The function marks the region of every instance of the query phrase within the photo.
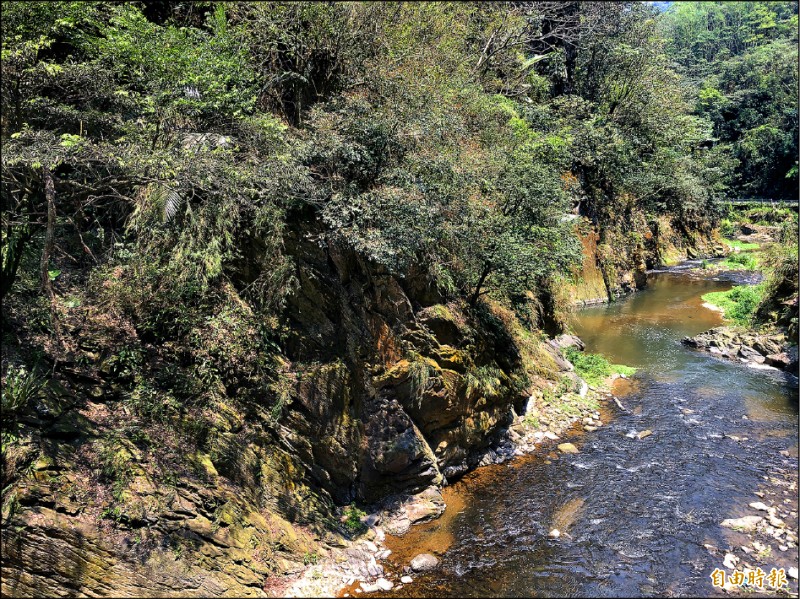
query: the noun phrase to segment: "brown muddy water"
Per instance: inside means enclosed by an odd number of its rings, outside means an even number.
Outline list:
[[[640,368],[626,388],[615,388],[627,410],[604,414],[605,427],[587,435],[575,429],[562,439],[577,444],[580,454],[561,456],[549,451],[477,470],[443,491],[448,508],[441,519],[416,527],[403,538],[386,537],[396,575],[418,553],[429,551],[441,558],[440,566],[429,574],[414,574],[414,582],[391,592],[389,596],[440,596],[463,597],[512,596],[558,597],[575,596],[708,596],[719,594],[710,584],[710,572],[721,565],[725,550],[748,542],[744,535],[718,526],[722,520],[752,513],[747,504],[759,499],[753,494],[768,487],[768,478],[797,470],[798,411],[796,382],[776,370],[757,370],[738,363],[722,361],[683,346],[680,339],[720,324],[720,315],[702,306],[701,294],[730,288],[732,282],[700,278],[678,270],[651,273],[649,288],[611,305],[583,309],[575,313],[573,327],[591,352],[602,352],[612,361]],[[765,569],[796,565],[797,549],[782,553],[776,550],[761,566]],[[777,490],[778,502],[788,498],[785,509],[796,514],[787,524],[796,531],[797,495]],[[629,434],[647,429],[654,433],[641,441]],[[563,532],[558,541],[547,537],[552,527]],[[710,554],[704,543],[724,549],[721,554]]]

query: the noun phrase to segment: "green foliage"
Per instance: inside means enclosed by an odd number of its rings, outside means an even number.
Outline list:
[[[751,286],[747,285],[737,286],[728,291],[722,292],[711,292],[703,295],[702,299],[707,302],[723,309],[725,317],[737,324],[742,325],[751,324],[755,311],[764,296],[765,291],[763,283],[758,285]]]
[[[760,248],[759,243],[752,243],[739,241],[739,240],[724,238],[723,243],[729,246],[734,250],[745,251],[756,250]]]
[[[663,21],[670,52],[689,81],[695,84],[696,112],[713,122],[713,142],[733,159],[726,169],[733,178],[734,193],[740,197],[795,197],[797,185],[797,89],[798,83],[797,4],[790,2],[756,2],[732,3],[693,2],[672,4]]]
[[[752,253],[746,252],[739,253],[728,256],[726,259],[719,263],[721,267],[735,269],[741,267],[747,270],[755,270],[758,266],[758,262],[756,258]]]
[[[351,534],[358,534],[366,530],[366,526],[361,519],[367,515],[364,511],[360,509],[353,504],[345,507],[343,511],[345,529]]]
[[[601,385],[603,380],[615,373],[624,374],[629,376],[635,373],[636,369],[628,366],[611,364],[605,357],[600,354],[585,353],[580,351],[573,347],[568,347],[564,352],[565,357],[573,364],[578,375],[582,378],[589,384],[594,386]]]
[[[502,387],[502,382],[505,376],[501,370],[494,366],[485,365],[468,371],[463,377],[464,392],[469,397],[475,399],[483,397],[489,398],[497,396]]]
[[[408,369],[409,381],[411,389],[411,395],[419,401],[421,401],[423,394],[430,386],[432,382],[432,378],[435,374],[435,368],[430,359],[426,358],[415,352],[411,352],[408,357],[409,363]]]
[[[797,266],[798,254],[797,222],[788,221],[785,227],[779,243],[773,245],[766,253],[764,257],[764,264],[767,277],[763,284],[763,296],[756,310],[754,318],[757,323],[776,324],[787,327],[788,338],[796,340],[798,335],[798,270]]]
[[[44,379],[35,369],[29,370],[24,366],[9,364],[3,377],[2,398],[2,412],[4,416],[3,421],[4,425],[10,424],[20,411],[25,408],[44,386]]]
[[[312,565],[316,565],[319,560],[319,556],[317,552],[307,552],[303,556],[303,564],[307,566]]]

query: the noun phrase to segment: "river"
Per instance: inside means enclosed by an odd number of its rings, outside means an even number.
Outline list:
[[[575,313],[573,327],[591,352],[603,352],[611,361],[638,367],[637,375],[614,390],[627,410],[604,410],[605,427],[587,434],[576,427],[563,438],[581,449],[578,455],[559,455],[550,451],[479,469],[445,489],[446,512],[439,520],[419,526],[403,537],[386,539],[395,564],[405,564],[417,553],[430,550],[442,559],[439,567],[390,594],[394,596],[707,596],[717,594],[708,577],[714,568],[721,567],[725,552],[749,542],[745,534],[720,527],[720,521],[753,513],[747,504],[759,500],[759,491],[778,506],[790,529],[797,530],[797,491],[786,486],[786,478],[796,481],[798,420],[797,385],[777,370],[756,369],[719,359],[683,346],[680,339],[720,324],[720,315],[702,306],[701,294],[730,288],[731,282],[691,276],[680,270],[651,273],[648,288],[613,304],[582,309]],[[773,539],[771,554],[754,563],[768,572],[772,566],[787,568],[797,563],[797,548],[782,552]],[[651,429],[651,436],[639,440],[630,433]],[[547,537],[554,526],[563,532],[557,541]],[[712,553],[705,545],[722,549]]]

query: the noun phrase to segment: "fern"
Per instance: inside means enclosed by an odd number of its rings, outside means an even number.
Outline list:
[[[149,221],[157,218],[162,224],[166,224],[170,222],[174,219],[185,200],[175,189],[160,183],[155,183],[147,186],[141,194],[139,203],[136,208],[132,217],[132,223],[136,223],[140,218]]]
[[[2,400],[1,404],[3,413],[10,416],[14,415],[28,404],[31,399],[41,390],[44,385],[44,378],[35,371],[28,372],[24,366],[20,367],[9,366],[2,392]]]

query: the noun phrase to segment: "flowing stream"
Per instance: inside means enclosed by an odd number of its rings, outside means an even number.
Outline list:
[[[482,468],[444,490],[448,509],[440,520],[417,526],[405,537],[386,539],[395,564],[407,564],[412,556],[428,550],[442,559],[436,571],[414,576],[414,582],[390,593],[395,596],[707,596],[716,594],[708,575],[721,564],[726,550],[747,543],[745,534],[720,527],[720,521],[754,512],[748,506],[762,492],[791,513],[786,525],[797,530],[797,494],[770,482],[797,471],[798,404],[796,383],[775,369],[755,369],[739,363],[721,360],[681,345],[681,338],[721,324],[719,314],[702,306],[701,294],[730,288],[730,281],[692,276],[679,268],[650,274],[649,288],[614,304],[582,309],[575,314],[573,327],[591,352],[601,352],[613,362],[637,366],[637,374],[614,389],[627,411],[611,406],[602,413],[605,426],[589,434],[576,427],[561,439],[575,443],[581,453],[573,455],[540,452],[504,464]],[[781,552],[775,549],[762,568],[796,566],[797,549]],[[653,434],[641,440],[628,434],[648,429]],[[563,532],[558,541],[547,537],[552,527]],[[703,544],[723,549],[714,555]]]

